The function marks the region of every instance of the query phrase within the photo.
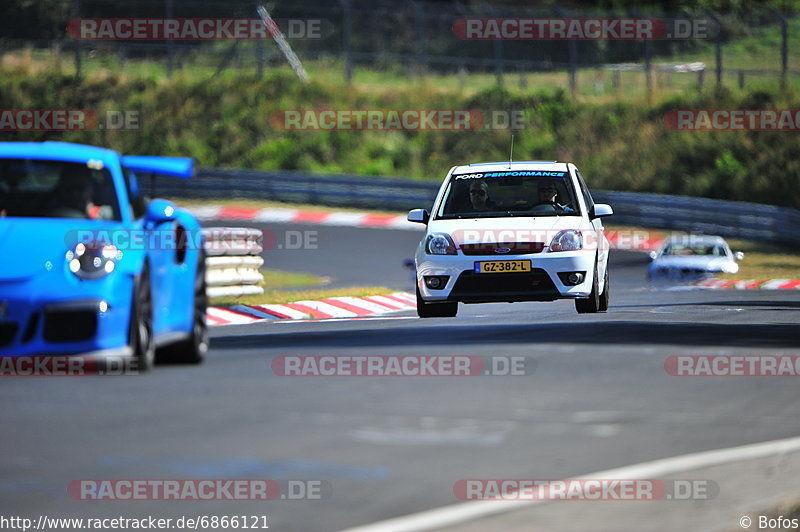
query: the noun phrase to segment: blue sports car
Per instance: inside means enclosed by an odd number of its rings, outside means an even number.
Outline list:
[[[207,350],[205,259],[200,225],[194,217],[165,199],[146,200],[140,192],[136,175],[163,175],[189,179],[194,172],[192,159],[126,156],[104,148],[56,142],[28,143],[0,143],[0,333],[0,356],[20,356],[89,354],[104,357],[124,357],[136,371],[149,370],[158,358],[199,364]]]

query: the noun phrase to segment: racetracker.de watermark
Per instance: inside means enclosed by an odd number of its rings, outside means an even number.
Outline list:
[[[458,480],[453,487],[453,494],[457,499],[469,501],[483,500],[492,501],[645,501],[670,500],[706,500],[716,498],[719,493],[719,488],[715,481],[702,479],[685,480],[681,479],[662,480],[656,479],[628,479],[581,478],[577,479],[468,479]]]
[[[534,230],[488,229],[477,228],[452,231],[451,235],[456,246],[463,251],[485,251],[494,253],[500,248],[500,253],[523,254],[539,253],[549,248],[554,239],[565,231],[554,230]],[[653,249],[663,238],[661,234],[644,230],[621,229],[606,231],[601,235],[594,231],[573,231],[579,235],[582,250],[610,249],[647,251]]]
[[[669,375],[683,377],[709,376],[714,377],[796,377],[800,376],[800,355],[674,355],[667,358],[664,363],[664,369]]]
[[[332,494],[332,485],[329,481],[313,479],[172,479],[78,479],[70,482],[67,487],[68,496],[72,499],[80,501],[260,501],[283,500],[320,500],[329,498]]]
[[[94,130],[137,130],[141,127],[139,111],[129,110],[111,110],[100,112],[88,109],[0,109],[0,131],[71,131]]]
[[[477,228],[475,229],[460,229],[453,231],[451,236],[457,248],[465,252],[474,252],[481,251],[518,254],[528,254],[541,252],[550,246],[554,239],[565,232],[556,230],[527,230],[483,229]],[[575,234],[581,245],[579,249],[589,250],[604,249],[608,248],[601,235],[594,231],[570,231]]]
[[[38,355],[34,356],[0,356],[0,377],[74,377],[98,375],[134,375],[139,373],[137,360],[131,357],[117,356],[96,357],[87,355]]]
[[[369,130],[384,131],[388,130],[455,131],[474,131],[482,128],[486,122],[484,115],[480,110],[458,109],[295,109],[293,110],[279,110],[271,113],[270,120],[275,129],[291,131],[308,130]]]
[[[460,131],[495,130],[521,130],[526,128],[525,111],[496,109],[485,111],[473,109],[299,109],[274,111],[270,116],[271,123],[277,129],[285,131]]]
[[[242,513],[233,515],[198,515],[163,518],[151,515],[136,517],[100,517],[90,518],[58,517],[39,514],[38,518],[29,518],[18,516],[8,516],[0,515],[0,530],[20,530],[24,532],[31,530],[49,531],[62,530],[154,530],[158,529],[167,530],[247,529],[256,530],[269,528],[267,515]]]
[[[455,21],[452,26],[453,35],[462,40],[657,40],[706,39],[711,36],[710,26],[705,19],[622,18],[621,18],[462,18]]]
[[[667,129],[679,131],[800,131],[800,109],[770,109],[766,110],[750,109],[676,109],[665,112],[664,122]]]
[[[241,228],[207,228],[202,230],[148,229],[79,229],[66,231],[63,242],[71,249],[76,248],[78,244],[83,244],[81,255],[87,251],[101,250],[111,258],[120,259],[125,251],[179,250],[203,249],[212,254],[224,254],[230,252],[254,252],[256,247],[260,250],[313,250],[319,247],[318,230],[284,230],[276,231],[265,229],[255,234],[253,229]]]
[[[269,365],[275,375],[291,377],[464,377],[487,376],[527,376],[532,374],[532,362],[523,356],[492,356],[486,357],[462,355],[299,355],[276,356]]]
[[[186,41],[209,40],[261,40],[274,38],[279,32],[290,39],[320,39],[332,33],[334,25],[323,19],[271,19],[268,26],[261,18],[151,18],[81,18],[71,20],[67,27],[67,32],[72,38],[80,40],[144,40],[173,40]]]

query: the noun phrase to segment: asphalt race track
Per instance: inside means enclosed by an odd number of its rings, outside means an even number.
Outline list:
[[[663,366],[670,355],[799,354],[800,293],[793,291],[650,290],[645,283],[646,255],[619,251],[611,255],[612,302],[608,314],[578,316],[571,301],[460,306],[458,318],[419,320],[409,312],[383,319],[265,323],[214,328],[208,361],[200,367],[164,366],[139,377],[9,378],[2,381],[0,514],[60,517],[154,517],[264,515],[271,531],[332,531],[459,502],[452,493],[455,481],[470,478],[562,478],[675,455],[794,436],[800,426],[798,381],[790,377],[674,377]],[[332,277],[331,286],[375,284],[410,291],[412,282],[402,260],[411,257],[421,232],[338,227],[265,225],[279,237],[282,231],[317,231],[317,249],[265,251],[267,268],[300,270]],[[77,479],[184,479],[188,478],[256,478],[322,480],[332,488],[329,499],[251,502],[77,501],[67,496],[67,485]],[[285,377],[274,375],[269,363],[280,355],[407,355],[412,354],[523,357],[531,375],[460,377]]]

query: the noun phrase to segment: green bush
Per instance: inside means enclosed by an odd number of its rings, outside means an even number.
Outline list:
[[[0,109],[56,108],[139,111],[141,128],[134,131],[20,132],[3,134],[3,140],[34,140],[56,139],[107,146],[128,153],[193,156],[201,165],[393,176],[439,180],[452,165],[484,160],[507,160],[513,132],[515,160],[570,160],[582,167],[592,188],[655,192],[761,202],[800,208],[800,144],[792,132],[679,132],[666,129],[663,114],[672,109],[690,108],[789,109],[800,107],[791,93],[771,89],[746,92],[690,90],[650,106],[624,101],[609,104],[575,102],[560,89],[523,95],[496,87],[469,95],[410,86],[383,91],[314,82],[304,85],[286,73],[269,73],[260,79],[223,75],[206,80],[180,74],[171,79],[136,79],[113,73],[79,80],[53,72],[38,73],[8,72],[0,77]],[[280,109],[473,109],[487,114],[494,110],[521,111],[525,125],[523,130],[429,131],[285,131],[275,126],[274,113]]]

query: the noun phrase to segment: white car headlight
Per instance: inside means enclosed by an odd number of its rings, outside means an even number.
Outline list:
[[[456,255],[456,248],[454,242],[448,234],[444,233],[433,233],[427,236],[425,246],[426,253],[436,255]]]
[[[730,262],[730,263],[723,264],[722,268],[722,272],[732,274],[738,273],[739,269],[739,265],[738,264],[734,262]]]
[[[80,243],[76,245],[74,250],[67,251],[65,258],[71,272],[81,279],[97,279],[113,272],[116,266],[116,262],[122,258],[122,252],[118,250],[115,246],[105,243],[98,244],[90,243],[87,247],[86,243]]]
[[[551,252],[572,251],[583,249],[583,237],[581,232],[577,230],[563,230],[556,234],[550,244],[549,249]]]

